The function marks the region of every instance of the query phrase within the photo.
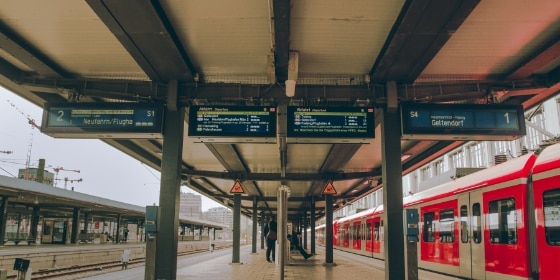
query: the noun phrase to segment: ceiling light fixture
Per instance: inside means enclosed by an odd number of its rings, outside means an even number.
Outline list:
[[[288,78],[285,82],[285,86],[286,94],[287,97],[294,97],[295,95],[296,82],[298,77],[298,70],[299,56],[298,52],[290,52],[289,54],[288,71]]]

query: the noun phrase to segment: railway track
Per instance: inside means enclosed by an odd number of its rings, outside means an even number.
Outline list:
[[[119,261],[111,261],[107,262],[76,266],[60,268],[45,269],[32,272],[32,279],[36,280],[51,279],[78,279],[82,276],[90,276],[98,274],[122,269],[122,263]],[[128,268],[141,265],[145,264],[145,258],[138,258],[132,259],[128,262]],[[207,249],[198,249],[178,254],[178,257],[191,255],[210,251],[208,247]],[[17,275],[11,275],[6,278],[9,279],[17,279]],[[215,250],[231,247],[232,246],[224,246],[214,249]]]

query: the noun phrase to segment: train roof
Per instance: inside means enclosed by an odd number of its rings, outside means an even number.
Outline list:
[[[533,153],[530,153],[508,161],[468,175],[440,185],[415,194],[407,197],[403,199],[403,206],[405,207],[429,201],[435,200],[452,195],[461,193],[505,182],[519,180],[519,183],[525,183],[534,164],[537,156]]]
[[[383,206],[381,205],[377,205],[379,206],[366,210],[341,218],[336,221],[341,222],[343,222],[357,218],[365,216],[372,215],[378,213],[382,213],[383,209]]]
[[[533,174],[538,174],[550,170],[559,166],[560,164],[560,143],[556,144],[547,147],[540,152],[536,161],[535,166],[533,170]]]

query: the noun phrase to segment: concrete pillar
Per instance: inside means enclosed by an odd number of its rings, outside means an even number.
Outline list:
[[[157,240],[156,244],[155,273],[153,279],[176,279],[177,265],[178,237],[177,233],[179,221],[180,190],[182,163],[185,110],[184,106],[177,103],[178,81],[170,81],[168,88],[168,106],[165,113],[164,124],[164,133],[162,155],[160,193],[158,217],[158,231],[155,237]]]

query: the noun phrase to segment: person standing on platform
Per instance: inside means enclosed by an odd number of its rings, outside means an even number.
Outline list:
[[[265,227],[265,233],[267,246],[266,255],[266,260],[267,262],[274,262],[275,260],[275,244],[277,237],[277,224],[274,216],[270,216],[270,220]],[[272,261],[271,260],[270,256],[272,253]]]
[[[122,242],[127,242],[128,238],[128,234],[129,232],[128,228],[124,228],[123,233],[124,231],[124,241]]]

